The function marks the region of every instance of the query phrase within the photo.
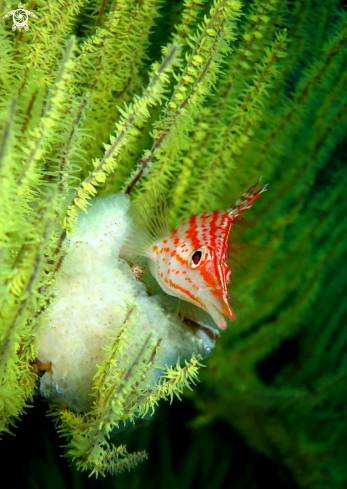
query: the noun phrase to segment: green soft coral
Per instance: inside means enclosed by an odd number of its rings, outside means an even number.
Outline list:
[[[0,68],[0,227],[1,231],[0,252],[0,392],[1,428],[6,431],[21,414],[36,388],[36,335],[40,316],[52,300],[51,286],[58,277],[66,251],[67,236],[72,233],[81,209],[86,210],[97,193],[103,195],[124,190],[137,199],[157,186],[166,192],[172,225],[196,212],[228,207],[263,174],[270,185],[266,196],[252,211],[256,225],[244,237],[261,256],[261,260],[235,274],[235,289],[243,306],[236,321],[223,336],[203,375],[203,386],[196,400],[208,418],[221,416],[235,425],[253,447],[289,467],[302,487],[345,487],[347,475],[342,465],[346,457],[345,428],[346,333],[343,327],[346,311],[345,244],[347,175],[342,163],[347,155],[342,141],[347,127],[347,16],[340,1],[296,0],[245,1],[243,6],[237,0],[184,0],[172,11],[168,2],[145,0],[51,2],[26,5],[39,17],[29,21],[29,31],[13,33],[8,20],[0,34],[2,61]],[[79,467],[99,473],[116,472],[134,466],[146,455],[141,452],[129,455],[123,445],[115,449],[107,439],[113,425],[144,414],[161,399],[177,394],[196,376],[196,356],[185,368],[169,369],[152,391],[144,387],[134,402],[134,386],[147,369],[143,366],[129,377],[129,390],[106,397],[109,389],[120,389],[120,377],[106,383],[121,349],[109,346],[109,360],[101,366],[95,383],[97,395],[94,411],[82,415],[61,411],[62,429]],[[293,349],[288,364],[277,360],[282,348]],[[121,412],[111,415],[112,396],[120,401]],[[1,2],[1,11],[7,12],[7,3]],[[158,43],[164,46],[160,60]]]

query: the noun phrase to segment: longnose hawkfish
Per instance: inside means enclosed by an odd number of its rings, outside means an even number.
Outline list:
[[[164,292],[179,299],[179,310],[181,315],[196,322],[209,326],[217,325],[220,329],[225,329],[227,324],[223,314],[233,321],[236,317],[229,303],[230,298],[228,287],[231,277],[231,270],[227,263],[228,244],[230,229],[234,219],[251,207],[252,203],[266,190],[266,185],[254,192],[259,183],[259,180],[229,208],[225,210],[218,210],[195,215],[175,228],[169,231],[167,206],[165,198],[160,192],[153,192],[151,201],[142,207],[140,212],[137,212],[132,230],[122,249],[122,253],[144,256],[149,258],[149,268],[152,274]]]

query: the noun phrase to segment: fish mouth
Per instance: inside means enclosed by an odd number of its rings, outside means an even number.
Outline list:
[[[183,317],[183,322],[193,330],[198,329],[202,331],[208,336],[211,341],[215,342],[220,336],[218,329],[214,327],[210,324],[206,324],[201,322],[197,322],[191,319],[185,317],[184,319]]]
[[[235,316],[234,312],[231,308],[229,303],[226,297],[223,297],[224,301],[218,301],[218,306],[209,300],[205,300],[205,304],[208,312],[217,326],[224,331],[227,327],[227,323],[225,319],[224,315],[228,317],[231,321],[235,321]]]

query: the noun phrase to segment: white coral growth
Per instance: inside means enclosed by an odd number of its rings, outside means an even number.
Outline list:
[[[204,328],[191,328],[176,317],[173,310],[167,305],[163,296],[148,296],[145,285],[137,279],[127,262],[119,258],[120,249],[126,237],[131,221],[127,213],[129,206],[129,198],[121,193],[95,202],[87,215],[81,217],[77,231],[70,241],[68,253],[62,265],[61,279],[55,286],[55,302],[43,317],[43,325],[39,338],[38,359],[43,363],[51,362],[51,369],[44,374],[40,383],[40,393],[52,402],[66,403],[70,409],[79,412],[90,409],[93,399],[93,379],[98,367],[106,357],[105,347],[109,333],[108,329],[116,331],[123,322],[129,307],[135,305],[137,312],[136,327],[132,335],[133,341],[131,348],[140,349],[143,342],[144,334],[154,331],[161,340],[161,348],[156,364],[165,365],[175,365],[178,357],[182,360],[191,358],[193,352],[206,357],[214,346],[214,341],[205,333]],[[160,374],[160,370],[153,368],[152,376],[155,380]]]

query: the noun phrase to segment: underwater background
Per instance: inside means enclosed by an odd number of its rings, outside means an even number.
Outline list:
[[[347,264],[347,166],[347,21],[346,2],[330,0],[207,1],[77,0],[24,3],[24,8],[36,12],[38,19],[29,19],[29,31],[12,32],[11,19],[1,20],[0,43],[0,215],[1,245],[0,402],[3,437],[0,450],[2,466],[18,465],[7,487],[52,488],[108,487],[189,488],[198,485],[204,489],[277,487],[324,489],[347,488],[346,402],[347,398]],[[114,444],[126,444],[129,451],[146,450],[148,458],[128,473],[96,479],[78,471],[72,461],[61,457],[66,440],[60,439],[46,403],[37,395],[37,372],[34,368],[39,311],[49,304],[49,287],[59,269],[64,239],[72,232],[80,211],[95,197],[127,191],[134,201],[157,186],[166,193],[171,226],[198,212],[228,207],[262,175],[268,189],[231,233],[230,265],[233,273],[230,293],[240,304],[234,323],[229,322],[199,374],[199,383],[180,400],[161,403],[151,421],[144,420],[118,434]],[[0,1],[2,16],[16,6]]]

